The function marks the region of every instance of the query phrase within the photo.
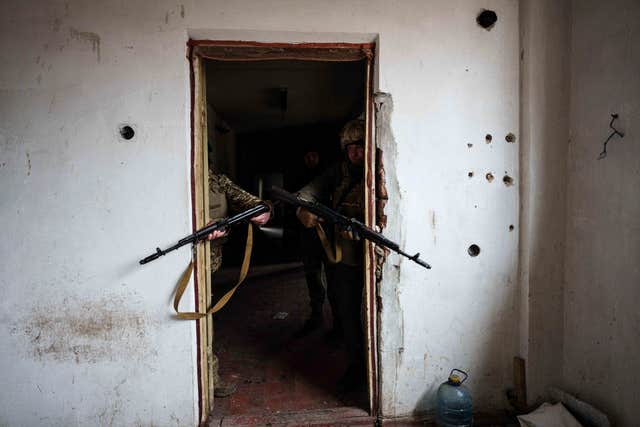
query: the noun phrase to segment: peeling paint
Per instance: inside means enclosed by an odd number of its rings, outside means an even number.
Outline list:
[[[101,61],[101,53],[100,49],[101,43],[101,39],[99,35],[95,33],[91,32],[81,32],[74,28],[70,28],[70,34],[72,38],[78,41],[91,43],[92,47],[92,51],[97,54],[97,62],[100,63]]]

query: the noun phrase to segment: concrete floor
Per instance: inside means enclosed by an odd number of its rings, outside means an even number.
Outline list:
[[[237,384],[237,391],[230,397],[216,399],[210,425],[277,425],[283,422],[288,425],[311,422],[325,424],[340,418],[351,425],[360,422],[371,425],[374,419],[368,417],[366,390],[343,395],[337,392],[336,383],[346,366],[343,349],[328,344],[325,335],[331,325],[330,307],[325,303],[325,327],[304,338],[294,339],[294,334],[303,324],[309,313],[307,288],[301,264],[252,268],[252,275],[240,287],[232,299],[214,318],[214,349],[219,359],[221,379]],[[230,269],[215,277],[216,296],[237,279],[235,270]]]

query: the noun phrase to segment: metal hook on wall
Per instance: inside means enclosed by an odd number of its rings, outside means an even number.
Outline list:
[[[606,158],[607,154],[607,145],[611,138],[617,135],[621,138],[623,138],[625,134],[621,132],[616,129],[613,125],[614,121],[618,118],[618,114],[611,114],[612,119],[611,119],[609,126],[613,131],[605,141],[603,147],[603,151],[599,154],[598,159],[599,160]]]

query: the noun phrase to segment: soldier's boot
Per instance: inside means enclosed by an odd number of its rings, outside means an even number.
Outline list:
[[[213,378],[214,390],[214,397],[218,398],[222,398],[227,397],[233,394],[237,390],[236,384],[232,383],[226,383],[222,381],[219,375],[219,361],[217,356],[210,349],[211,365],[211,374]]]
[[[236,384],[232,383],[226,383],[219,381],[215,383],[214,392],[214,396],[217,398],[222,398],[227,397],[235,393],[237,389]]]
[[[305,322],[302,328],[295,333],[295,338],[301,338],[306,336],[310,334],[323,326],[324,320],[322,311],[318,309],[314,309],[309,317]]]

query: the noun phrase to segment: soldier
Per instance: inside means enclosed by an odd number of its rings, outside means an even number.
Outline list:
[[[338,384],[340,388],[346,391],[354,389],[364,383],[365,375],[363,336],[361,317],[362,293],[364,284],[363,263],[363,242],[354,236],[339,232],[335,237],[342,253],[342,259],[334,264],[327,263],[327,273],[328,291],[334,291],[338,315],[342,326],[345,346],[348,358],[348,367]],[[317,201],[332,207],[343,215],[364,221],[364,120],[357,119],[349,122],[342,129],[340,135],[341,146],[346,158],[341,162],[331,167],[300,190],[297,196],[309,201]],[[297,212],[298,219],[307,228],[315,227],[319,222],[319,217],[301,207]]]
[[[323,307],[326,294],[332,310],[333,320],[333,329],[327,336],[335,342],[342,334],[342,329],[340,325],[332,288],[325,290],[322,279],[322,268],[324,263],[326,271],[326,263],[323,259],[324,255],[320,241],[315,230],[301,226],[299,231],[300,253],[304,268],[306,282],[309,294],[311,313],[301,329],[297,331],[295,336],[299,338],[307,335],[322,326],[324,322]],[[307,183],[319,175],[322,170],[321,155],[315,144],[311,143],[305,147],[303,159],[305,164],[300,182]]]
[[[216,174],[209,170],[209,212],[211,223],[226,217],[252,208],[263,202],[258,198],[248,193],[236,185],[227,176],[220,174]],[[207,236],[207,240],[211,240],[211,270],[212,274],[220,268],[222,261],[222,246],[226,241],[227,231],[217,230]],[[236,385],[221,382],[218,372],[218,357],[213,353],[212,360],[212,368],[214,380],[214,397],[226,397],[236,392]],[[251,222],[257,225],[264,225],[270,218],[272,212],[265,212],[251,219]]]

